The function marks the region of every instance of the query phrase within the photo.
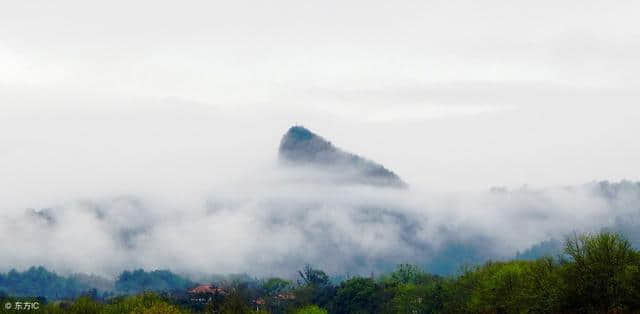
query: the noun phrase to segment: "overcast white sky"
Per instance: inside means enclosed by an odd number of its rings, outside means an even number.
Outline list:
[[[571,189],[536,188],[578,185],[596,180],[640,180],[640,35],[640,1],[543,0],[535,1],[381,1],[377,0],[333,1],[150,1],[22,0],[0,2],[0,240],[1,270],[40,264],[62,272],[79,271],[110,275],[136,267],[215,272],[260,271],[289,272],[310,261],[337,273],[347,271],[353,256],[396,263],[426,260],[433,248],[451,239],[466,241],[503,257],[543,240],[577,230],[594,230],[637,212],[637,190],[631,185],[612,202],[587,186]],[[410,186],[409,191],[380,191],[367,188],[300,184],[275,167],[280,136],[293,124],[302,124],[343,148],[374,160],[397,172]],[[370,220],[360,210],[371,207],[392,209],[397,214]],[[393,219],[403,217],[422,228],[405,241],[412,227]],[[494,185],[512,188],[510,193],[482,193]],[[534,189],[517,189],[526,183]],[[212,239],[224,239],[212,247]],[[45,209],[36,214],[28,208]]]
[[[412,185],[427,189],[483,189],[491,186],[550,185],[576,184],[601,179],[640,179],[640,106],[640,21],[640,2],[634,1],[296,1],[3,1],[0,7],[0,196],[17,200],[16,207],[41,199],[42,203],[83,193],[125,193],[139,187],[153,189],[167,186],[182,191],[252,175],[274,160],[279,139],[289,125],[300,123],[346,149],[383,163]]]

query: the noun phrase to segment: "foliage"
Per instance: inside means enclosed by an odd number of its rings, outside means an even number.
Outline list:
[[[249,301],[245,294],[239,290],[235,290],[227,297],[222,305],[220,312],[223,314],[237,314],[252,313],[251,309],[249,306]]]
[[[324,307],[328,307],[332,301],[336,292],[336,288],[331,283],[328,276],[324,271],[314,268],[309,265],[306,265],[303,270],[299,271],[300,280],[298,281],[299,287],[294,292],[296,297],[296,301],[294,304],[299,306],[302,305],[315,304]]]
[[[633,294],[638,292],[634,288],[632,278],[637,277],[638,261],[638,254],[632,248],[629,242],[620,235],[609,232],[603,232],[597,235],[575,235],[566,240],[565,253],[571,257],[571,263],[566,263],[564,275],[567,286],[567,298],[571,307],[593,312],[606,312],[625,307],[624,301],[630,299]]]
[[[371,278],[356,277],[343,282],[339,287],[335,299],[335,313],[375,313],[380,312],[383,289]]]
[[[434,282],[422,285],[410,284],[403,285],[395,288],[393,292],[393,297],[385,306],[387,312],[394,313],[438,313],[442,311],[444,307],[445,291],[443,286],[443,282]]]
[[[328,313],[327,310],[321,308],[315,305],[308,305],[310,306],[306,306],[295,311],[295,314],[326,314]]]
[[[158,292],[165,291],[184,290],[193,285],[193,283],[186,279],[167,270],[158,270],[147,272],[141,269],[139,269],[132,272],[125,271],[121,273],[115,283],[116,292],[127,294],[132,294],[147,291],[154,291]]]
[[[299,283],[303,285],[319,287],[329,285],[329,279],[328,275],[324,272],[320,270],[314,268],[309,265],[306,265],[303,270],[299,271],[300,279]]]
[[[275,278],[270,278],[263,281],[261,285],[262,289],[264,295],[272,296],[285,291],[292,287],[292,282],[279,278],[273,277]]]
[[[47,270],[41,266],[39,267],[32,267],[23,272],[12,270],[5,274],[0,274],[0,290],[9,295],[16,296],[40,296],[49,299],[66,299],[75,298],[79,296],[91,287],[72,278],[65,278]]]
[[[107,303],[98,302],[86,296],[80,297],[71,303],[65,302],[58,302],[46,304],[41,304],[39,312],[54,314],[62,313],[81,314],[118,314],[122,313],[139,314],[173,314],[190,313],[173,304],[167,299],[153,293],[145,293],[137,296],[118,297]],[[6,313],[12,313],[10,310]]]
[[[325,272],[308,265],[298,272],[300,277],[297,285],[281,278],[255,279],[245,275],[230,277],[220,285],[226,292],[195,298],[185,292],[190,282],[167,271],[145,272],[141,270],[122,273],[115,285],[120,292],[151,290],[182,290],[175,293],[143,293],[136,295],[122,295],[105,299],[94,289],[87,289],[72,279],[61,277],[42,268],[32,268],[22,273],[15,271],[0,275],[0,302],[24,302],[19,294],[51,295],[51,291],[68,291],[64,298],[53,296],[47,304],[46,298],[30,299],[39,302],[43,313],[186,313],[190,312],[221,313],[319,314],[398,313],[424,314],[439,313],[640,313],[640,254],[621,235],[605,231],[598,234],[575,235],[566,239],[563,255],[556,258],[544,257],[533,260],[492,261],[463,269],[457,276],[441,277],[426,273],[419,266],[404,264],[400,265],[392,272],[377,278],[355,276],[334,285]],[[76,300],[58,301],[65,298]]]
[[[186,311],[182,311],[177,307],[171,304],[169,299],[160,295],[151,292],[147,292],[142,294],[134,296],[129,296],[115,300],[111,303],[105,306],[105,308],[102,313],[137,313],[135,314],[144,313],[156,313],[152,310],[156,310],[162,313],[181,313]]]

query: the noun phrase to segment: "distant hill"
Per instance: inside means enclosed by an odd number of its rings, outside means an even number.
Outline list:
[[[322,170],[327,173],[335,176],[340,180],[349,182],[379,186],[398,187],[407,187],[406,183],[400,179],[400,177],[390,170],[379,164],[354,154],[341,150],[322,137],[301,126],[293,126],[286,133],[281,140],[279,150],[279,158],[284,164],[292,166],[307,166]]]

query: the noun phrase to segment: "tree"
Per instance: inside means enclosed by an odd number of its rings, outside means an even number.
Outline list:
[[[488,262],[481,266],[477,267],[463,278],[471,285],[467,287],[471,289],[465,306],[464,304],[465,311],[474,313],[483,312],[512,313],[518,313],[523,312],[526,307],[526,282],[525,273],[529,262],[523,261],[512,261],[510,262]]]
[[[323,270],[315,269],[307,264],[302,271],[298,271],[300,278],[299,283],[308,286],[314,286],[319,287],[324,286],[329,284],[329,278]]]
[[[410,284],[402,285],[395,288],[394,295],[387,306],[388,312],[395,313],[418,313],[422,314],[433,313],[440,313],[443,309],[444,289],[440,283],[432,282],[434,283],[420,285]]]
[[[406,284],[413,283],[413,284],[417,283],[419,279],[423,273],[421,269],[415,265],[407,264],[399,264],[396,269],[390,276],[391,281],[400,284]]]
[[[375,283],[373,279],[369,278],[355,277],[341,283],[336,293],[335,302],[336,313],[376,313],[380,312],[381,305],[383,300],[381,287]]]
[[[274,277],[263,281],[261,286],[262,290],[265,295],[272,296],[290,289],[291,287],[291,282],[280,278]]]
[[[295,303],[298,305],[302,305],[315,304],[324,307],[328,307],[332,300],[335,294],[335,287],[330,282],[329,277],[323,270],[315,269],[309,265],[305,265],[304,269],[298,272],[300,276],[298,283],[302,285],[295,290],[296,299]]]
[[[633,271],[633,265],[637,266],[637,255],[628,241],[618,234],[604,231],[596,235],[587,234],[579,236],[575,235],[566,239],[564,252],[570,257],[570,263],[565,263],[565,281],[567,285],[567,292],[566,299],[568,307],[594,312],[606,312],[624,308],[624,301],[634,291],[629,291],[629,286],[625,284]]]

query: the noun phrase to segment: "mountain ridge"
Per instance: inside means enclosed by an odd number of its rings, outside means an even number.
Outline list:
[[[339,176],[346,181],[377,186],[406,188],[407,184],[396,174],[382,165],[353,153],[345,151],[337,147],[321,136],[314,133],[303,126],[296,125],[291,127],[284,135],[281,140],[278,153],[280,161],[288,165],[309,166],[322,170],[327,173]]]

